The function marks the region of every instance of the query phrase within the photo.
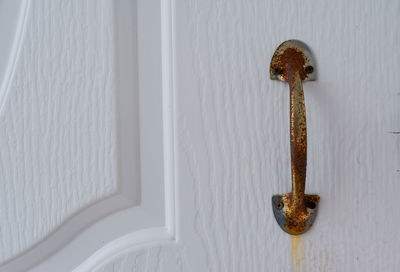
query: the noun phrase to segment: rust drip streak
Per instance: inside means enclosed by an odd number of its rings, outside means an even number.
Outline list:
[[[305,272],[305,259],[304,248],[301,236],[291,236],[291,248],[292,270],[294,272]]]

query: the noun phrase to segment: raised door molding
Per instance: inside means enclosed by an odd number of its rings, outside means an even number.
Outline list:
[[[4,0],[0,2],[0,36],[1,34],[0,50],[0,111],[4,103],[7,91],[9,88],[11,76],[13,73],[21,44],[27,18],[27,13],[29,6],[29,1],[25,0]]]
[[[41,222],[18,225],[18,219],[4,223],[14,228],[35,228],[34,224],[45,224],[45,228],[35,232],[17,247],[10,244],[8,256],[2,256],[0,271],[72,271],[87,271],[129,248],[140,247],[150,243],[168,243],[174,240],[174,169],[175,165],[172,108],[172,73],[171,18],[169,1],[115,1],[105,0],[81,2],[45,1],[32,1],[26,5],[29,15],[26,23],[24,42],[13,46],[20,49],[19,58],[7,95],[1,102],[5,104],[0,129],[1,137],[10,138],[8,134],[26,131],[26,126],[18,127],[18,122],[30,122],[27,135],[18,136],[25,145],[11,143],[6,146],[9,157],[1,161],[2,167],[19,167],[12,165],[21,163],[16,157],[24,157],[25,166],[19,170],[30,174],[16,176],[2,174],[1,179],[11,178],[9,186],[20,183],[26,203],[32,206],[29,211],[22,209],[22,215],[28,219],[30,215],[23,212],[31,212],[35,216],[43,216]],[[42,214],[35,209],[35,198],[50,198],[40,204],[49,211],[59,200],[64,212]],[[54,135],[47,144],[39,139],[49,134]],[[83,174],[79,180],[72,180],[80,170]],[[27,107],[24,112],[12,110],[18,107]],[[35,182],[27,187],[27,176]],[[46,157],[46,153],[58,155],[50,159]],[[36,126],[44,126],[46,135]],[[53,194],[47,186],[51,187],[58,192]],[[16,200],[7,206],[19,205]],[[9,193],[5,184],[3,193]],[[70,191],[82,194],[76,197]],[[68,153],[72,148],[77,154]],[[18,128],[10,132],[13,125]],[[57,112],[53,105],[59,105]],[[21,114],[16,121],[15,114]],[[19,216],[16,212],[9,215]],[[88,167],[79,167],[78,163]]]

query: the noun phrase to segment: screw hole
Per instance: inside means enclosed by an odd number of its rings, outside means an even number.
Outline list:
[[[305,68],[305,72],[308,74],[312,73],[313,71],[313,66],[308,66]]]
[[[307,207],[311,209],[315,209],[316,207],[316,203],[313,201],[308,201],[307,203]]]
[[[276,67],[273,68],[273,74],[276,75],[281,75],[283,72],[281,68],[276,66]]]

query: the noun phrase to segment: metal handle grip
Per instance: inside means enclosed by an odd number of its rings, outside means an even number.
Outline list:
[[[306,177],[307,153],[307,141],[306,118],[304,95],[301,79],[299,73],[295,73],[294,78],[289,81],[290,91],[290,136],[291,158],[292,187],[292,191],[294,195],[300,198],[304,197]]]

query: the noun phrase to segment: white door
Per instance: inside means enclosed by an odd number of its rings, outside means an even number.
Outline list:
[[[400,2],[395,0],[380,1],[242,0],[0,0],[0,271],[191,271],[195,272],[322,271],[397,271],[400,266],[400,213],[398,207],[400,188]],[[288,84],[269,80],[269,66],[272,55],[279,44],[288,39],[302,40],[310,46],[316,59],[317,81],[304,83],[308,131],[308,158],[306,192],[321,196],[318,215],[312,228],[301,236],[292,237],[281,230],[274,217],[271,202],[272,194],[290,192],[289,101]]]

